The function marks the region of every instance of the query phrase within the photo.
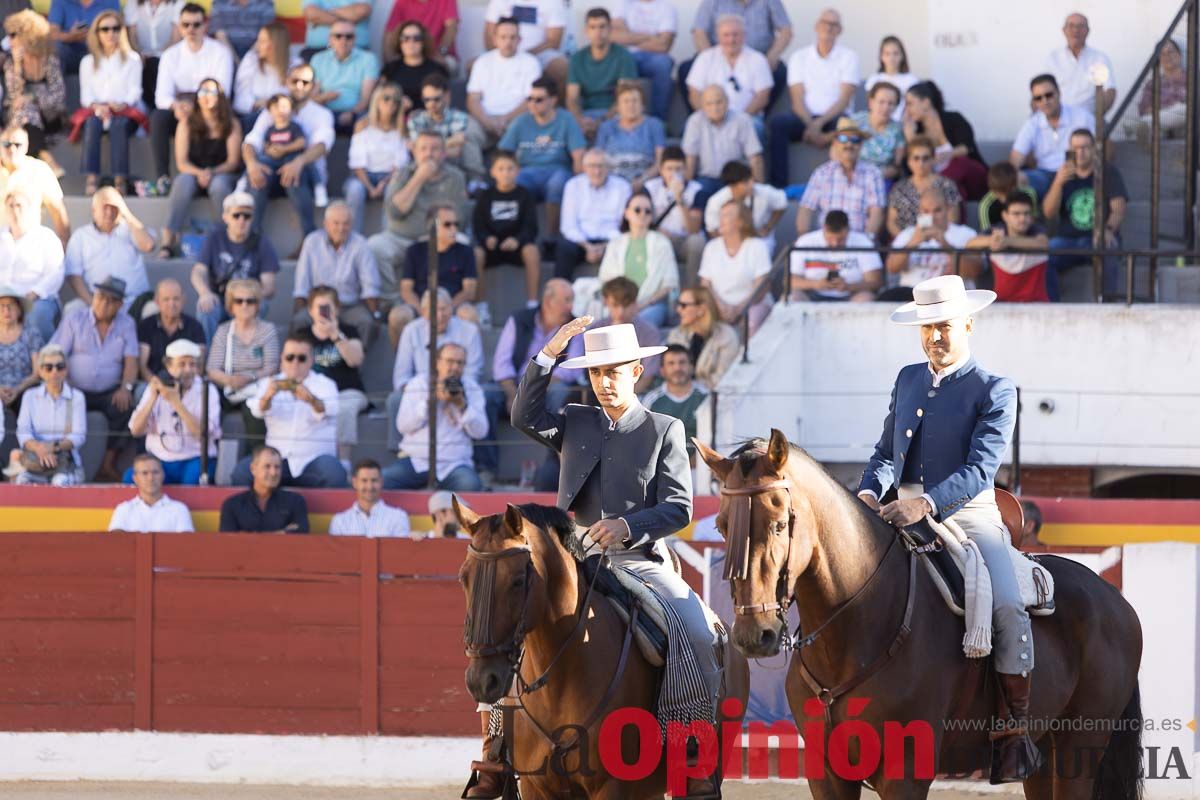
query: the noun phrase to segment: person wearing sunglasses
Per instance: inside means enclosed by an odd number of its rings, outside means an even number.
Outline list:
[[[366,113],[374,89],[380,77],[380,62],[373,52],[355,46],[355,26],[347,21],[338,21],[331,25],[328,48],[313,56],[311,63],[319,89],[312,99],[334,112],[338,133],[351,133],[356,120]]]
[[[180,12],[186,0],[131,0],[124,4],[123,17],[131,44],[140,54],[143,65],[141,90],[143,106],[148,111],[155,107],[154,98],[156,88],[158,68],[163,52],[176,41],[179,34],[177,23]]]
[[[9,192],[9,187],[19,186],[28,193],[34,207],[44,210],[50,219],[52,227],[64,248],[69,240],[70,222],[60,183],[47,163],[29,155],[29,134],[19,123],[11,122],[0,134],[0,198]]]
[[[221,302],[231,281],[238,279],[254,279],[261,284],[263,299],[270,299],[275,292],[279,261],[275,250],[269,239],[252,232],[253,198],[245,192],[236,192],[226,197],[223,206],[223,226],[214,227],[205,237],[198,260],[192,267],[190,281],[198,296],[196,316],[204,329],[207,340],[211,341],[219,324],[229,318]]]
[[[870,135],[849,118],[844,117],[838,120],[835,137],[830,149],[831,160],[813,170],[797,210],[796,227],[798,234],[803,235],[813,229],[813,223],[822,224],[825,214],[834,209],[845,211],[849,218],[851,229],[876,236],[883,227],[886,202],[883,177],[878,167],[860,160],[862,144]]]
[[[229,47],[209,37],[207,11],[201,6],[190,1],[180,10],[179,27],[183,35],[182,40],[164,51],[159,63],[154,100],[155,108],[150,119],[151,139],[156,179],[153,185],[156,194],[168,194],[171,156],[170,146],[178,124],[185,122],[192,109],[195,95],[205,80],[214,80],[221,87],[232,87],[234,77],[234,58]]]
[[[486,180],[487,172],[484,165],[483,152],[486,136],[477,121],[465,112],[450,106],[450,86],[446,77],[440,74],[430,74],[421,83],[419,104],[408,117],[407,130],[409,140],[414,140],[421,132],[430,131],[438,133],[445,139],[447,159],[462,170],[471,182]]]
[[[60,58],[55,52],[51,25],[40,14],[28,9],[6,18],[2,23],[8,40],[9,52],[0,52],[0,74],[3,78],[3,115],[10,124],[20,124],[29,134],[31,152],[47,163],[57,177],[64,177],[65,171],[54,158],[52,151],[62,137],[67,120],[65,76]],[[86,26],[71,32],[71,36],[79,36],[81,41],[69,44],[75,67],[85,51],[81,42]]]
[[[283,459],[281,485],[315,488],[341,488],[347,486],[347,469],[337,459],[337,422],[339,406],[339,394],[336,382],[313,370],[314,350],[311,334],[304,329],[291,332],[284,341],[279,373],[258,382],[255,392],[247,401],[250,413],[266,422],[266,444],[278,450]],[[252,482],[251,457],[246,457],[234,468],[232,484],[249,486]]]
[[[465,225],[456,208],[440,204],[430,210],[428,219],[436,225],[436,235],[432,243],[436,248],[438,255],[438,274],[437,287],[450,293],[452,310],[459,320],[478,325],[480,316],[475,304],[479,297],[479,284],[475,255],[471,246],[458,241],[457,237]],[[400,298],[409,313],[403,315],[404,324],[392,332],[398,334],[414,317],[420,305],[419,301],[428,287],[429,264],[431,240],[422,240],[413,244],[405,254],[403,270],[399,280]],[[389,317],[389,323],[396,321],[398,305]]]
[[[605,299],[608,300],[608,283],[618,277],[628,279],[636,289],[634,301],[640,310],[636,311],[637,317],[649,326],[660,327],[665,326],[668,315],[668,297],[680,287],[679,269],[671,242],[666,236],[651,228],[653,221],[653,206],[650,196],[643,190],[631,195],[626,202],[620,227],[621,234],[609,242],[599,268],[598,277],[605,287]],[[648,369],[644,374],[657,374],[656,370]],[[611,324],[634,321],[622,319]],[[643,331],[639,331],[639,339],[644,341]]]
[[[83,482],[83,466],[79,451],[87,437],[86,402],[82,393],[67,382],[67,358],[63,348],[55,342],[44,346],[37,354],[36,367],[41,383],[27,391],[22,397],[17,423],[17,440],[19,448],[9,453],[9,466],[4,472],[15,484],[48,484],[58,486],[70,486]]]
[[[146,121],[141,101],[142,62],[138,53],[133,51],[120,13],[116,11],[105,11],[98,15],[92,25],[87,39],[88,54],[82,59],[80,73],[80,108],[72,118],[73,135],[82,124],[83,137],[82,170],[85,175],[85,195],[93,195],[99,185],[102,138],[108,133],[110,146],[110,166],[114,179],[113,184],[122,195],[128,191],[129,163],[129,140],[140,122]]]
[[[280,360],[280,339],[275,325],[260,318],[259,313],[262,302],[262,286],[256,279],[233,279],[227,284],[224,294],[225,310],[232,318],[220,324],[212,338],[206,365],[208,379],[222,388],[222,412],[240,412],[247,440],[253,445],[261,441],[267,432],[262,420],[250,413],[245,401],[255,392],[255,382],[278,372]]]
[[[341,20],[353,24],[356,46],[364,48],[369,47],[371,33],[369,25],[372,9],[372,3],[361,0],[303,0],[303,16],[306,22],[306,28],[304,44],[300,54],[301,59],[308,61],[319,51],[329,46],[332,26]]]
[[[950,221],[958,224],[961,220],[962,198],[955,182],[934,170],[935,146],[928,137],[917,136],[908,143],[906,158],[910,175],[894,183],[889,192],[886,222],[888,235],[894,238],[904,229],[917,224],[921,194],[930,189],[940,190],[949,205]]]
[[[387,61],[399,55],[401,42],[393,33],[413,22],[423,25],[428,35],[430,58],[446,67],[448,71],[457,75],[460,64],[455,50],[456,38],[460,28],[460,15],[457,0],[395,0],[385,26],[383,58]]]
[[[418,111],[422,108],[421,94],[423,81],[434,75],[449,79],[450,75],[447,66],[436,58],[429,32],[421,22],[409,19],[393,33],[385,37],[385,56],[387,60],[381,71],[382,78],[400,87],[403,95],[403,112]]]
[[[397,86],[382,81],[372,94],[367,114],[351,138],[347,162],[352,174],[343,183],[343,196],[351,211],[354,230],[361,235],[364,231],[367,199],[381,201],[389,181],[412,159],[404,135],[404,120],[401,108],[401,93]],[[457,113],[466,116],[464,112]]]
[[[1046,73],[1035,76],[1030,83],[1031,98],[1035,112],[1024,122],[1015,139],[1008,160],[1013,166],[1022,171],[1028,183],[1036,192],[1039,200],[1043,200],[1069,149],[1069,139],[1074,130],[1085,129],[1094,132],[1095,119],[1093,114],[1078,106],[1068,105],[1062,102],[1058,82],[1052,74]]]

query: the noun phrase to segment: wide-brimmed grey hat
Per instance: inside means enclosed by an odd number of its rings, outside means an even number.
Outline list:
[[[994,302],[997,296],[994,292],[986,290],[967,290],[961,277],[957,275],[944,275],[921,282],[913,288],[914,300],[905,304],[893,311],[890,318],[892,322],[902,325],[916,326],[939,323],[960,317],[970,316]]]
[[[584,341],[585,355],[570,359],[560,364],[564,368],[590,368],[624,363],[660,354],[666,351],[666,346],[640,346],[634,325],[626,323],[595,328],[584,332]]]

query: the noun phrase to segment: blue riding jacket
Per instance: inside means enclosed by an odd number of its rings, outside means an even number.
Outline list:
[[[896,379],[883,432],[862,477],[858,491],[870,490],[879,497],[902,483],[921,483],[935,504],[934,517],[940,521],[952,515],[981,492],[994,487],[994,477],[1013,435],[1017,408],[1016,385],[1009,379],[988,373],[971,357],[960,369],[942,379],[936,389],[927,361],[902,368]]]

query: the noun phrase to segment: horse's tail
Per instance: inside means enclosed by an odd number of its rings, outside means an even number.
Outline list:
[[[1140,800],[1143,793],[1142,750],[1141,738],[1142,714],[1140,704],[1140,690],[1136,682],[1132,695],[1119,719],[1101,759],[1093,789],[1093,800]]]

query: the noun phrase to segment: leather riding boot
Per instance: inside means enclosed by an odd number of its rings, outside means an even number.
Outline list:
[[[1005,730],[990,733],[993,744],[990,783],[995,784],[1022,781],[1034,775],[1043,765],[1043,759],[1040,752],[1030,737],[1028,731],[1031,676],[997,673],[1001,689],[1011,719],[1006,720]]]
[[[721,800],[722,796],[719,778],[720,766],[718,765],[710,776],[697,778],[689,777],[686,784],[686,795],[672,800]],[[687,741],[686,756],[688,766],[694,766],[699,759],[699,748],[698,743],[694,738]]]
[[[506,767],[501,761],[502,737],[488,735],[489,712],[481,712],[483,731],[482,758],[478,761],[473,761],[471,765],[472,774],[462,795],[465,800],[494,800],[501,797],[505,787],[505,777]]]

